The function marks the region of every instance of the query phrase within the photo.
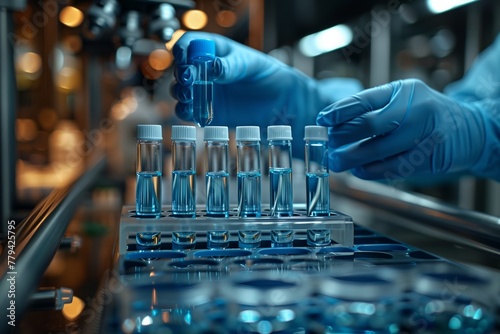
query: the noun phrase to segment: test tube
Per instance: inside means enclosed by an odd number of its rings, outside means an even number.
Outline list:
[[[136,215],[142,218],[157,218],[161,216],[161,189],[162,167],[162,130],[161,125],[146,125],[142,124],[137,126],[136,163]],[[136,234],[136,241],[138,248],[147,249],[159,248],[161,243],[161,233],[156,231],[145,231]]]
[[[207,216],[216,217],[229,217],[229,202],[228,143],[229,139],[228,134],[228,128],[224,126],[207,126],[204,131],[206,170],[205,185],[206,183],[206,208]],[[229,232],[225,230],[218,230],[216,231],[208,231],[207,236],[207,242],[208,248],[225,248],[229,246]]]
[[[260,157],[260,128],[257,126],[238,126],[236,130],[237,158],[238,197],[238,215],[241,217],[261,217],[261,180]]]
[[[195,179],[196,171],[195,151],[196,141],[196,128],[193,126],[172,126],[172,212],[174,216],[189,217],[195,217],[196,213]]]
[[[237,161],[238,197],[238,204],[237,211],[239,217],[261,217],[261,179],[260,156],[260,128],[257,126],[240,126],[236,128]],[[239,233],[239,246],[242,248],[259,248],[261,241],[261,231],[257,230],[241,230]]]
[[[328,133],[326,127],[318,126],[306,126],[304,139],[305,141],[305,161],[306,183],[306,204],[308,216],[329,216],[330,212],[329,175],[328,168],[328,150],[327,146],[328,140]],[[312,229],[307,231],[307,241],[310,246],[324,246],[330,244],[330,231],[322,229]]]
[[[213,40],[205,39],[195,39],[190,42],[188,49],[188,58],[190,62],[195,68],[195,76],[193,84],[193,119],[201,128],[211,123],[213,116],[213,81],[214,77],[213,72],[213,65],[215,58],[215,44]]]
[[[288,217],[293,215],[293,194],[292,171],[292,143],[291,126],[281,125],[277,126],[269,126],[267,135],[269,143],[269,147],[268,151],[269,157],[270,199],[270,215],[277,217]],[[293,230],[287,229],[277,229],[271,231],[271,236],[272,246],[279,247],[288,247],[293,245]]]
[[[204,135],[205,144],[206,176],[206,190],[207,200],[206,205],[207,215],[219,217],[229,217],[229,188],[228,179],[229,175],[228,170],[228,128],[223,126],[210,126],[205,128]]]

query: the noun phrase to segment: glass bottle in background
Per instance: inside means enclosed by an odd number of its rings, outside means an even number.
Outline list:
[[[162,168],[162,130],[161,125],[137,125],[137,132],[136,157],[136,216],[143,218],[159,218],[161,215],[161,190]],[[137,245],[141,248],[151,249],[160,247],[161,241],[161,236],[160,232],[148,231],[137,233],[136,238]]]
[[[190,42],[188,49],[188,60],[195,68],[195,76],[193,84],[193,119],[201,128],[211,123],[213,116],[213,81],[214,77],[213,72],[213,66],[215,58],[215,44],[213,40],[203,39],[195,39]]]

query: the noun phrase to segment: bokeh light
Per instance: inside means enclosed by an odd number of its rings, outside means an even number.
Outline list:
[[[217,14],[216,19],[217,24],[222,27],[227,28],[231,27],[236,23],[237,19],[237,18],[236,14],[232,11],[226,10],[222,10]]]
[[[61,10],[59,17],[61,23],[69,27],[77,27],[83,22],[84,16],[82,11],[75,7],[71,6],[67,6]]]
[[[200,10],[190,10],[186,12],[185,12],[183,16],[182,17],[182,21],[184,25],[188,28],[193,30],[197,30],[201,29],[207,25],[208,19],[206,13]]]

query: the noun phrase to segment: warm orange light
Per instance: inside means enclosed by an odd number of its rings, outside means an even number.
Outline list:
[[[206,13],[200,10],[190,10],[186,12],[185,12],[182,18],[182,21],[184,25],[188,28],[193,30],[197,30],[201,29],[207,25],[208,19]]]
[[[58,116],[55,110],[48,108],[45,108],[41,109],[38,115],[38,120],[42,128],[46,130],[51,130],[54,126],[58,119]]]
[[[170,51],[171,51],[174,45],[185,32],[184,30],[180,29],[179,29],[174,32],[170,41],[166,43],[165,44],[167,50]]]
[[[71,6],[64,7],[61,11],[59,16],[60,22],[69,27],[77,27],[83,22],[84,16],[81,10],[80,10],[75,7]]]
[[[63,91],[72,91],[79,88],[81,79],[80,74],[76,69],[71,67],[65,66],[57,73],[55,80],[58,87]]]
[[[172,57],[170,53],[168,51],[160,49],[159,49],[152,51],[148,58],[149,65],[155,70],[158,71],[162,71],[169,67],[172,63]]]
[[[62,313],[65,318],[70,321],[72,321],[78,318],[78,317],[82,312],[85,306],[85,303],[79,298],[75,296],[73,296],[72,302],[63,306]]]
[[[37,124],[31,119],[17,119],[16,122],[16,135],[18,140],[21,141],[30,141],[34,139],[36,137],[38,129]]]
[[[232,26],[236,23],[237,19],[236,15],[233,11],[223,10],[217,14],[216,19],[217,24],[221,26],[221,27],[228,28]]]
[[[150,62],[143,62],[141,65],[141,72],[145,78],[151,80],[155,80],[161,77],[162,73],[161,71],[158,71],[151,67],[149,63]]]
[[[69,35],[62,41],[62,45],[65,49],[66,50],[75,53],[79,52],[82,48],[82,41],[80,37],[76,35]]]
[[[42,63],[41,58],[37,53],[31,52],[27,52],[19,56],[17,60],[17,66],[19,70],[26,73],[33,74],[39,71],[41,67]]]

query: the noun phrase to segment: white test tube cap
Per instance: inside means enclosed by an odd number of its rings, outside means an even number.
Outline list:
[[[140,124],[138,125],[137,126],[137,136],[136,134],[138,140],[162,140],[162,129],[161,125],[147,124]]]
[[[196,141],[196,127],[194,126],[172,126],[172,132],[171,139],[174,141]]]
[[[326,127],[313,125],[308,125],[310,126],[305,126],[305,131],[304,140],[323,141],[328,141],[328,131]]]
[[[268,141],[273,140],[292,140],[292,135],[291,126],[285,125],[278,125],[274,126],[268,126],[267,131],[267,137]]]
[[[225,141],[225,142],[229,141],[228,131],[228,127],[224,126],[208,126],[204,128],[204,140],[207,141]]]
[[[238,141],[260,141],[260,128],[257,126],[240,126],[236,127],[236,136],[235,140]]]

